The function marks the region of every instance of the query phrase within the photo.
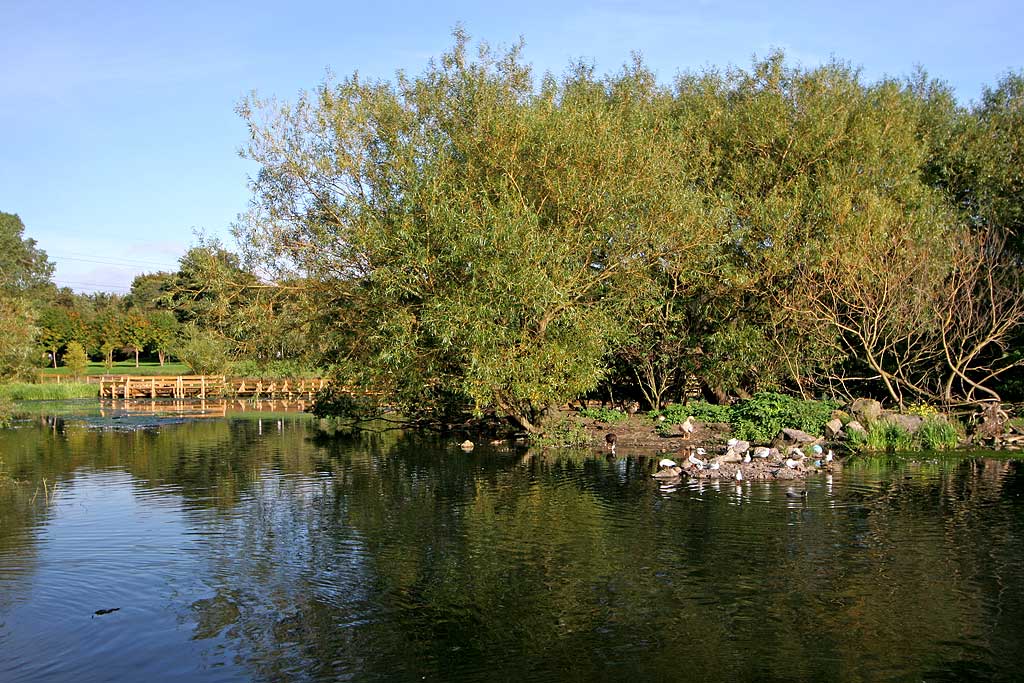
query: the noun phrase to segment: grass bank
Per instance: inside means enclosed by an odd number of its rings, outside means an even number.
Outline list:
[[[0,384],[0,401],[16,401],[51,400],[61,400],[91,398],[97,398],[99,394],[99,385],[95,384],[76,383],[44,384],[10,383],[8,384]]]
[[[141,362],[137,368],[134,361],[123,361],[113,363],[110,369],[100,362],[89,362],[85,374],[89,376],[98,376],[107,374],[116,375],[192,375],[192,371],[188,365],[178,362],[166,362],[162,367],[159,363],[151,362]],[[50,368],[41,369],[41,374],[47,376],[59,376],[63,377],[72,375],[68,367]]]

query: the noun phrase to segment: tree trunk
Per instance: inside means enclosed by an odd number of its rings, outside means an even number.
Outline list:
[[[138,368],[139,366],[139,350],[140,349],[136,348],[134,349],[135,355],[135,367]]]
[[[497,405],[502,411],[506,413],[509,419],[518,426],[531,434],[541,434],[543,431],[540,426],[535,424],[531,421],[530,416],[525,415],[522,411],[514,408],[510,405],[502,401],[497,401]]]
[[[57,369],[57,354],[55,349],[52,353],[52,357],[53,367],[55,369]]]
[[[728,405],[729,402],[727,393],[720,386],[711,386],[701,382],[700,384],[702,393],[705,399],[712,403],[720,405]]]
[[[164,366],[164,362],[165,358],[164,352],[160,350],[158,350],[158,357],[160,365],[162,368]]]

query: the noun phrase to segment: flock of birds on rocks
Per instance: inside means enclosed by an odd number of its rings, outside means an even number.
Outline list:
[[[670,458],[660,459],[658,471],[652,475],[655,479],[667,480],[685,476],[695,479],[733,479],[737,481],[750,480],[799,479],[812,472],[832,469],[836,454],[830,449],[826,452],[820,444],[809,445],[807,453],[799,444],[782,448],[759,446],[752,447],[749,442],[733,438],[728,441],[723,454],[710,457],[704,447],[690,446],[685,460],[681,464]],[[606,446],[615,453],[617,438],[613,432],[605,436]]]

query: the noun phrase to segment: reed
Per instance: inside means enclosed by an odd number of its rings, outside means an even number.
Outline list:
[[[0,385],[0,400],[6,399],[10,401],[61,400],[92,398],[97,398],[99,393],[99,387],[95,384],[78,383],[44,384],[10,383]]]

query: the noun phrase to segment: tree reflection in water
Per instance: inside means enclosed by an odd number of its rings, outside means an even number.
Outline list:
[[[1019,651],[1024,627],[1023,473],[1018,462],[991,457],[861,461],[827,480],[811,480],[807,500],[787,501],[783,488],[758,482],[660,492],[646,461],[586,453],[544,453],[480,447],[467,456],[453,444],[414,434],[387,432],[327,440],[313,438],[309,421],[277,417],[261,426],[258,419],[198,420],[134,431],[108,431],[68,421],[23,427],[0,434],[7,470],[31,482],[45,477],[71,492],[77,476],[112,470],[126,472],[139,499],[174,502],[194,574],[191,590],[168,594],[168,577],[153,577],[152,599],[171,605],[182,631],[200,651],[194,676],[223,661],[222,678],[335,680],[339,678],[595,680],[696,678],[708,680],[1013,677],[1004,653]],[[20,509],[4,500],[0,553],[31,575],[34,539],[48,526],[46,506]],[[0,581],[17,589],[23,582],[6,573]]]

